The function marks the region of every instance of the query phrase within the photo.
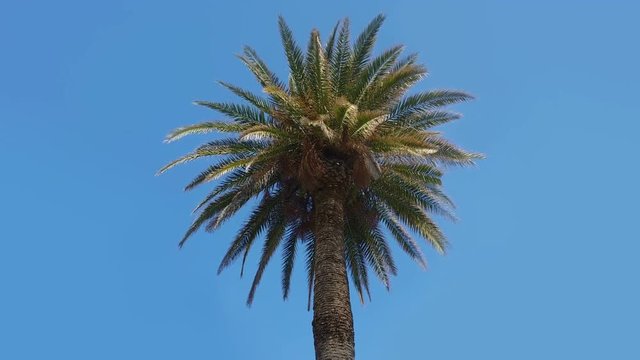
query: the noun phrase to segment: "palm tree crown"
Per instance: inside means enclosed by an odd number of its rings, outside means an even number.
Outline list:
[[[280,17],[279,28],[289,68],[288,82],[281,81],[267,66],[252,48],[246,47],[239,57],[256,78],[266,96],[260,96],[225,82],[220,83],[243,100],[242,104],[199,101],[195,103],[225,114],[231,120],[201,123],[176,129],[167,136],[166,143],[190,134],[216,132],[236,134],[227,138],[209,142],[163,167],[161,173],[177,165],[203,157],[216,157],[216,161],[186,186],[187,190],[214,180],[218,183],[197,207],[198,215],[180,243],[180,247],[197,229],[215,230],[252,198],[258,198],[257,204],[233,240],[219,267],[219,273],[237,259],[242,258],[242,272],[247,255],[257,240],[263,238],[262,253],[247,302],[251,303],[266,266],[278,247],[282,246],[282,286],[284,299],[288,296],[295,256],[299,246],[305,249],[310,298],[314,279],[314,198],[328,176],[342,177],[340,182],[344,196],[344,255],[352,282],[362,301],[369,292],[369,271],[373,271],[387,288],[396,269],[386,237],[395,240],[401,249],[422,266],[426,263],[413,234],[425,239],[439,252],[444,252],[447,246],[446,238],[432,219],[432,213],[452,218],[452,202],[441,190],[442,168],[448,165],[469,165],[482,156],[458,148],[433,131],[432,127],[460,118],[459,114],[446,110],[444,106],[471,99],[469,95],[461,91],[435,90],[406,95],[408,89],[426,75],[426,68],[416,63],[416,55],[402,56],[403,46],[395,46],[375,56],[371,55],[375,40],[384,17],[379,14],[351,44],[348,19],[338,23],[324,45],[317,30],[312,30],[306,52],[297,45],[287,24]],[[345,176],[336,171],[337,167],[347,168]]]

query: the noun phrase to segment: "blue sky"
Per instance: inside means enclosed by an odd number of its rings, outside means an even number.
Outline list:
[[[250,310],[244,305],[251,278],[240,279],[238,265],[217,277],[214,272],[232,233],[242,219],[232,221],[216,234],[199,233],[179,252],[176,243],[192,219],[188,214],[204,192],[182,193],[180,188],[205,164],[188,165],[159,178],[152,175],[163,163],[193,148],[203,137],[164,146],[161,141],[169,129],[218,116],[190,104],[194,99],[227,100],[232,97],[213,81],[225,80],[255,89],[252,79],[235,57],[245,43],[253,46],[282,75],[285,68],[277,31],[277,14],[284,15],[302,42],[314,26],[326,35],[338,19],[349,15],[357,31],[380,11],[388,15],[377,49],[403,42],[409,51],[418,52],[432,75],[417,88],[462,88],[476,95],[477,101],[457,107],[466,117],[442,129],[451,140],[488,155],[476,168],[450,170],[445,179],[447,192],[458,202],[459,223],[442,223],[453,245],[444,258],[428,248],[429,269],[424,273],[395,248],[400,272],[389,293],[375,283],[372,303],[354,305],[358,359],[639,359],[640,301],[637,222],[640,178],[636,145],[640,130],[638,20],[640,4],[630,1],[483,1],[369,1],[365,2],[205,1],[158,2],[154,1],[9,1],[0,3],[0,158],[2,165],[0,193],[0,359],[312,359],[311,313],[307,312],[303,268],[298,264],[290,301],[281,301],[278,262],[271,264]]]

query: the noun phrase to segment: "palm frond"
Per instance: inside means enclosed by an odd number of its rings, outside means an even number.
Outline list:
[[[352,79],[358,76],[369,59],[374,46],[377,34],[386,16],[379,14],[372,20],[361,34],[357,38],[353,48],[353,55],[351,59],[351,65]]]
[[[461,91],[441,90],[432,90],[412,95],[407,97],[398,103],[395,107],[390,110],[390,120],[394,121],[401,120],[403,117],[411,115],[415,112],[429,110],[439,107],[470,100],[474,97]]]
[[[400,45],[387,50],[367,64],[363,69],[358,79],[354,79],[356,82],[350,93],[350,98],[354,104],[359,105],[361,100],[380,77],[386,74],[387,70],[393,65],[400,55],[404,47]]]
[[[409,116],[406,116],[401,120],[397,122],[397,126],[408,127],[415,129],[427,129],[459,119],[461,115],[454,112],[437,109],[435,110],[431,110],[416,112]]]
[[[362,249],[358,241],[358,235],[354,225],[347,221],[345,231],[345,258],[347,267],[350,272],[352,282],[358,294],[361,303],[364,303],[364,292],[366,291],[368,297],[370,298],[370,294],[368,277],[366,265],[366,261],[362,253]]]
[[[405,156],[411,156],[425,159],[429,156],[437,152],[438,148],[433,144],[426,143],[420,134],[410,134],[388,135],[380,137],[374,137],[369,142],[369,146],[376,154],[381,155],[387,154]]]
[[[357,122],[358,116],[358,107],[355,105],[342,98],[337,100],[334,115],[336,120],[332,123],[332,127],[337,129],[340,131],[346,131],[348,134],[348,130]]]
[[[273,213],[281,201],[279,194],[273,195],[267,195],[265,194],[260,201],[240,230],[224,256],[218,268],[218,275],[244,252],[247,253],[254,241],[268,226]]]
[[[355,128],[350,135],[353,137],[359,137],[364,139],[368,139],[373,135],[377,128],[379,126],[388,120],[388,115],[384,115],[374,116],[365,117],[360,121],[356,124]]]
[[[221,103],[205,101],[195,101],[194,104],[212,109],[217,111],[230,117],[234,120],[241,124],[255,125],[268,123],[265,113],[251,106],[228,103]]]
[[[309,311],[311,307],[312,297],[312,292],[314,284],[315,276],[314,264],[315,254],[315,240],[311,232],[305,234],[304,238],[306,258],[305,262],[306,264],[307,279],[308,291],[308,298],[307,311]]]
[[[438,149],[432,156],[436,160],[447,165],[461,165],[463,166],[472,165],[476,162],[474,161],[485,158],[483,154],[468,152],[463,150],[440,137],[430,137],[425,139],[425,143]]]
[[[327,41],[327,43],[325,47],[325,58],[330,61],[332,58],[334,52],[335,46],[336,34],[337,36],[339,26],[340,26],[341,21],[338,21],[334,27]]]
[[[245,100],[254,106],[259,110],[267,114],[272,114],[273,110],[270,103],[265,99],[248,91],[227,82],[219,81],[219,84],[226,88],[239,97]]]
[[[291,75],[299,96],[305,92],[304,69],[304,57],[303,53],[294,40],[293,35],[290,29],[282,16],[280,16],[278,22],[282,42],[288,62]]]
[[[220,121],[214,121],[210,122],[205,122],[178,128],[174,130],[166,136],[164,142],[169,143],[191,134],[203,134],[213,132],[235,133],[243,130],[245,126],[241,124],[236,124]]]
[[[244,129],[240,134],[239,139],[243,141],[250,140],[278,139],[287,138],[289,134],[276,127],[267,125],[257,125]]]
[[[180,164],[192,161],[199,158],[203,157],[225,155],[232,155],[247,156],[252,153],[255,153],[265,147],[265,144],[254,141],[244,141],[242,142],[236,139],[224,139],[222,140],[213,141],[199,147],[192,152],[181,157],[171,162],[158,170],[157,175],[161,174],[174,167]]]
[[[270,86],[274,86],[286,91],[286,87],[270,69],[267,66],[254,49],[248,46],[244,47],[243,55],[237,56],[254,75],[261,85],[263,87]]]
[[[406,253],[424,269],[427,265],[426,261],[419,246],[392,212],[383,204],[377,204],[378,213],[381,221],[387,228],[391,234],[395,239],[403,251]]]
[[[416,65],[416,63],[418,56],[416,53],[412,53],[408,55],[407,55],[396,62],[391,68],[389,72],[391,74],[399,71],[405,68],[413,66],[417,66],[423,69],[426,74],[426,69],[425,67],[420,65]]]
[[[360,192],[357,198],[356,206],[351,208],[347,213],[351,214],[347,216],[350,226],[354,231],[355,236],[365,260],[373,270],[386,288],[390,289],[390,277],[398,272],[389,247],[379,227],[380,222],[379,215],[377,211],[377,205],[366,192]]]
[[[281,203],[272,213],[271,219],[269,221],[269,226],[261,257],[259,263],[247,300],[247,306],[251,305],[253,301],[257,287],[259,284],[265,269],[268,264],[270,259],[278,247],[283,237],[286,226],[286,222]]]
[[[412,86],[424,77],[427,72],[423,66],[410,63],[395,69],[397,63],[390,71],[379,78],[375,83],[371,85],[369,90],[359,102],[360,106],[364,109],[368,109],[386,108],[397,101]]]
[[[322,48],[319,32],[315,29],[311,34],[308,47],[305,66],[305,86],[307,90],[307,97],[313,100],[317,114],[327,114],[327,98],[329,91],[329,87],[327,75],[327,61],[324,55],[324,51]]]
[[[191,235],[195,232],[206,222],[216,218],[218,213],[232,202],[237,192],[230,191],[222,195],[207,205],[201,212],[191,225],[179,243],[179,247],[182,247]]]
[[[338,39],[337,48],[330,60],[333,91],[336,97],[343,96],[350,76],[350,62],[352,51],[351,53],[350,39],[349,20],[345,19],[342,24]]]
[[[405,176],[401,173],[396,173],[392,170],[387,172],[381,177],[379,186],[386,188],[388,192],[391,191],[401,195],[406,200],[416,204],[432,213],[440,215],[454,221],[456,218],[451,208],[453,204],[448,198],[443,198],[439,192],[434,192],[435,187],[429,187],[424,184],[413,179]]]
[[[295,261],[297,244],[301,235],[300,226],[301,220],[297,220],[290,224],[287,230],[284,241],[282,256],[282,286],[283,298],[285,301],[288,297],[290,288],[291,278]]]
[[[212,165],[209,167],[195,178],[185,187],[185,190],[190,190],[201,184],[215,180],[233,170],[243,166],[250,162],[252,158],[248,156],[233,156],[222,160],[216,164]]]
[[[428,164],[411,164],[413,165],[393,163],[387,164],[383,163],[382,167],[390,169],[396,173],[401,174],[406,177],[426,185],[442,185],[441,177],[443,173],[435,167]]]
[[[357,239],[364,257],[369,265],[386,288],[390,290],[390,275],[396,274],[396,266],[392,259],[390,251],[382,234],[379,230],[377,224],[363,224],[361,219],[355,218],[357,233]]]
[[[397,218],[427,241],[440,253],[445,253],[447,246],[447,242],[445,237],[435,223],[433,222],[425,211],[413,201],[409,201],[405,195],[401,192],[396,191],[392,194],[389,190],[395,187],[377,187],[381,183],[377,181],[372,188],[374,191],[375,197],[389,208]]]
[[[262,89],[265,93],[269,94],[273,102],[279,107],[283,109],[287,112],[289,116],[287,119],[291,122],[295,123],[296,119],[304,115],[304,104],[300,103],[297,99],[293,97],[286,91],[276,86],[266,86]]]
[[[215,219],[214,219],[208,224],[206,228],[208,231],[212,231],[218,228],[223,223],[235,214],[246,203],[252,198],[260,194],[260,193],[266,189],[258,183],[257,187],[255,183],[250,182],[244,186],[237,189],[236,194],[231,202],[218,213]]]
[[[277,173],[273,167],[266,167],[261,164],[256,166],[252,166],[251,169],[236,169],[229,174],[218,184],[214,190],[210,193],[196,206],[192,212],[196,212],[214,198],[219,195],[234,188],[240,188],[245,186],[266,187],[275,182],[275,177]]]

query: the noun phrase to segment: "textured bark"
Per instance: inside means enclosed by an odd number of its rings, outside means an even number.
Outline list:
[[[333,173],[330,179],[325,178],[323,188],[316,192],[314,199],[315,208],[314,221],[314,232],[316,241],[314,266],[315,272],[313,308],[314,314],[312,322],[316,355],[316,360],[351,360],[355,359],[354,340],[354,331],[344,251],[344,197],[347,186],[345,173],[339,174]]]

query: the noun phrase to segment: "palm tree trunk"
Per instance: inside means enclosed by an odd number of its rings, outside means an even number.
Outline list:
[[[314,269],[315,275],[313,308],[314,314],[312,323],[316,356],[316,360],[351,360],[355,359],[354,340],[354,331],[344,251],[344,193],[340,188],[328,187],[317,193],[314,199],[315,205],[314,233],[315,237],[315,256]]]

